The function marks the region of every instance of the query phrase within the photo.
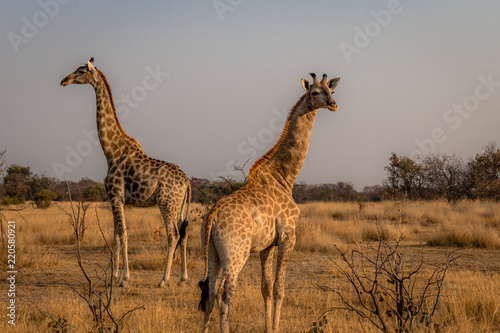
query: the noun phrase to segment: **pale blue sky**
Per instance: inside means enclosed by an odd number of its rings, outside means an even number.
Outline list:
[[[165,1],[85,1],[67,0],[13,1],[0,2],[0,60],[2,64],[0,79],[0,148],[7,147],[6,162],[31,166],[33,172],[75,180],[86,177],[101,181],[106,174],[106,163],[101,148],[85,135],[95,129],[95,94],[90,86],[59,86],[60,80],[92,57],[107,77],[114,94],[122,127],[140,142],[148,155],[178,164],[189,177],[211,178],[224,173],[236,158],[241,164],[254,153],[260,157],[278,140],[283,123],[282,119],[303,93],[299,80],[312,72],[342,78],[334,96],[339,107],[336,113],[320,110],[314,126],[308,156],[297,181],[312,183],[352,181],[358,189],[382,182],[391,152],[415,156],[418,151],[457,153],[465,158],[478,154],[489,141],[500,143],[500,28],[500,1],[301,1]],[[161,72],[155,81],[150,72]]]

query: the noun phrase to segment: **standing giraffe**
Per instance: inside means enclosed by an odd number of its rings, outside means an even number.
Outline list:
[[[231,300],[235,292],[238,275],[251,252],[259,252],[262,266],[262,279],[261,288],[265,306],[265,318],[266,332],[278,332],[281,307],[284,295],[286,265],[296,240],[295,225],[300,212],[292,197],[292,188],[306,157],[315,116],[319,108],[325,108],[336,112],[337,106],[331,95],[339,82],[339,77],[328,81],[325,73],[321,82],[311,73],[314,81],[311,86],[307,80],[302,79],[302,86],[306,92],[292,109],[280,138],[274,147],[257,161],[251,168],[245,185],[233,194],[218,201],[206,216],[201,228],[201,241],[205,262],[205,278],[199,284],[202,294],[199,308],[205,312],[203,332],[207,332],[210,316],[217,296],[219,305],[221,333],[229,333],[229,323]],[[277,246],[278,254],[275,279],[273,279],[273,254]],[[217,287],[217,283],[221,269],[223,274]],[[270,303],[274,297],[274,304]]]
[[[130,276],[128,262],[127,242],[128,232],[125,221],[124,210],[124,205],[129,203],[138,206],[151,206],[157,203],[165,223],[167,236],[167,260],[163,278],[159,284],[161,288],[169,279],[175,249],[180,245],[182,266],[181,281],[188,280],[186,259],[187,235],[186,229],[188,225],[187,216],[188,208],[191,198],[191,187],[189,179],[177,165],[152,158],[146,155],[138,141],[127,134],[120,125],[117,116],[110,87],[104,74],[92,65],[93,57],[85,65],[78,68],[61,81],[62,86],[73,84],[89,84],[93,86],[96,94],[98,136],[108,164],[108,171],[104,181],[107,194],[111,203],[114,220],[114,276],[118,279],[119,253],[121,248],[123,263],[123,277],[119,286],[126,286]]]

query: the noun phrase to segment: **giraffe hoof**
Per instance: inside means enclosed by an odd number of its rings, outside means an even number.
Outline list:
[[[129,286],[128,282],[124,281],[122,281],[119,285],[119,287],[124,288],[128,288]]]
[[[168,286],[168,281],[164,281],[162,280],[157,286],[158,288],[162,288],[166,286]]]
[[[186,285],[187,279],[181,279],[177,284],[178,286],[182,286]]]

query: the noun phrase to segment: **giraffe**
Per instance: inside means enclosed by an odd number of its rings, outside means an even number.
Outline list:
[[[93,57],[84,65],[79,67],[60,82],[62,86],[73,84],[89,84],[93,86],[96,96],[98,137],[107,161],[108,169],[104,182],[107,194],[111,204],[114,221],[114,277],[118,280],[118,276],[120,248],[123,261],[123,277],[118,285],[126,287],[130,278],[127,245],[128,232],[125,221],[124,210],[124,204],[147,207],[157,204],[159,208],[165,224],[167,236],[167,259],[163,277],[158,286],[163,287],[169,280],[174,253],[179,245],[181,249],[181,282],[188,280],[187,267],[187,230],[188,222],[187,217],[188,207],[191,200],[191,187],[189,179],[177,165],[152,158],[145,154],[139,142],[127,134],[122,128],[118,120],[110,86],[105,76],[100,70],[93,66]]]
[[[341,79],[335,78],[328,81],[325,73],[320,83],[314,73],[310,73],[314,81],[311,86],[307,80],[302,79],[302,86],[306,92],[291,110],[281,136],[276,144],[251,167],[245,186],[232,194],[218,201],[207,214],[201,226],[201,244],[204,252],[205,268],[204,280],[198,282],[202,293],[199,309],[204,311],[204,321],[203,332],[208,332],[208,325],[216,297],[219,305],[221,333],[229,333],[229,323],[231,300],[235,292],[238,275],[252,251],[260,253],[262,272],[261,290],[264,300],[266,332],[279,332],[280,313],[284,294],[286,265],[295,244],[295,225],[300,212],[292,197],[292,188],[305,159],[309,144],[310,136],[317,110],[323,107],[336,112],[337,106],[331,95]],[[273,256],[277,247],[276,275],[273,280]]]

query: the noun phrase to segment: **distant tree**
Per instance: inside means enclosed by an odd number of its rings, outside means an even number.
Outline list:
[[[103,184],[88,178],[81,178],[78,182],[70,181],[59,181],[54,185],[54,190],[57,194],[56,200],[63,201],[69,201],[68,188],[68,183],[71,193],[72,198],[79,198],[83,194],[84,194],[87,189],[92,186],[99,186],[97,185],[103,186]]]
[[[301,203],[306,202],[308,198],[307,199],[308,194],[307,187],[306,183],[302,182],[294,184],[292,191],[292,196],[296,203]]]
[[[192,201],[195,202],[201,202],[201,189],[208,187],[210,183],[210,181],[206,179],[202,179],[194,177],[190,179],[192,191]]]
[[[328,184],[308,185],[304,183],[295,184],[292,192],[292,196],[297,203],[301,203],[315,201],[322,201],[326,202],[331,201],[340,201],[345,202],[349,201],[353,202],[358,200],[359,194],[355,189],[353,184],[350,182],[341,182],[343,181],[332,184]]]
[[[40,176],[36,174],[33,174],[29,182],[30,188],[30,192],[31,194],[35,194],[40,192],[43,190],[48,190],[52,192],[54,192],[57,181],[56,179],[47,177],[44,175]]]
[[[421,190],[425,184],[425,180],[422,167],[415,161],[408,157],[404,156],[399,157],[396,153],[392,153],[389,165],[385,167],[386,175],[386,179],[385,181],[390,190],[396,195],[401,196],[407,196],[410,198],[416,198],[421,196]]]
[[[11,199],[12,199],[15,204],[19,203],[23,203],[30,195],[30,185],[32,174],[29,167],[25,167],[18,165],[12,165],[7,168],[6,173],[7,173],[3,178],[4,187],[5,195]]]
[[[91,185],[87,187],[84,191],[84,196],[86,200],[91,201],[106,201],[108,198],[104,185],[98,184],[96,185]]]
[[[38,208],[44,208],[42,209],[48,208],[51,204],[53,199],[55,199],[57,195],[55,192],[51,191],[48,189],[42,189],[42,190],[34,195],[34,200],[37,207]]]
[[[365,186],[360,194],[366,201],[381,201],[385,199],[387,199],[388,194],[388,190],[387,186],[379,185],[373,185],[371,186]]]
[[[214,203],[222,198],[231,194],[236,191],[245,184],[242,182],[235,181],[229,178],[224,178],[222,177],[218,180],[213,182],[207,181],[203,181],[197,184],[197,194],[198,202],[206,204]]]
[[[319,185],[318,187],[320,191],[318,198],[314,198],[315,200],[326,201],[340,201],[344,202],[351,201],[356,201],[358,197],[358,194],[354,188],[353,184],[349,182],[338,182],[334,184],[327,184]]]
[[[450,202],[457,200],[463,195],[462,188],[465,175],[465,165],[462,159],[458,155],[433,154],[429,154],[422,159],[421,164],[425,179],[426,179],[426,187],[431,195],[437,198],[444,197]]]
[[[484,149],[483,154],[478,154],[468,162],[465,178],[465,187],[467,188],[467,192],[471,198],[478,198],[500,200],[500,149],[498,149],[495,143],[489,143]]]

